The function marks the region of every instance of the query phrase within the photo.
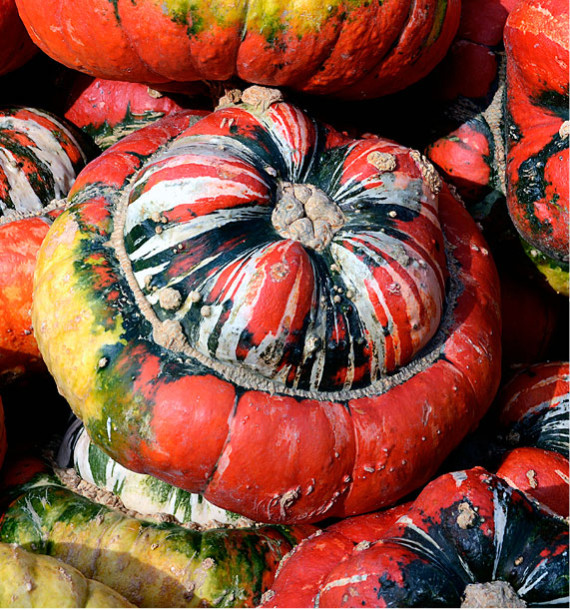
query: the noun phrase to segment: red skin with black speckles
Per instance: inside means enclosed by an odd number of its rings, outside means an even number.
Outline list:
[[[282,564],[270,591],[261,607],[428,607],[433,605],[459,607],[465,585],[500,580],[510,581],[523,599],[535,602],[563,598],[568,592],[568,530],[564,522],[532,505],[524,495],[478,466],[472,469],[443,475],[426,486],[417,499],[407,505],[382,513],[345,520],[302,542]],[[370,524],[376,517],[378,528],[358,532],[357,524]],[[529,585],[526,577],[534,568],[540,580]],[[521,528],[528,533],[528,537],[519,535]]]
[[[568,173],[569,154],[567,134],[559,133],[564,122],[568,120],[568,61],[569,49],[568,26],[568,3],[564,0],[524,0],[510,14],[505,29],[505,44],[507,59],[506,131],[507,135],[507,201],[511,217],[518,231],[528,243],[555,260],[568,261],[569,192]]]

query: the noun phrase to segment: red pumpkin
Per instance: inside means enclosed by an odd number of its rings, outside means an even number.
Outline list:
[[[19,17],[16,5],[15,0],[0,0],[0,75],[7,73],[19,67],[28,61],[37,52],[37,48],[31,41]]]
[[[524,607],[528,604],[563,604],[568,595],[568,528],[564,521],[536,507],[520,492],[480,467],[444,475],[428,484],[414,502],[383,514],[369,515],[348,519],[306,539],[282,562],[271,590],[265,594],[263,607],[459,607],[464,599],[467,607]]]
[[[568,120],[569,51],[568,21],[570,8],[565,0],[524,0],[510,13],[505,29],[505,43],[507,58],[506,130],[507,138],[507,200],[510,214],[519,233],[535,252],[552,259],[552,265],[560,265],[560,272],[544,270],[550,281],[560,291],[568,293],[569,192],[568,173],[570,124]]]
[[[499,413],[500,435],[509,451],[504,457],[496,473],[512,485],[545,504],[558,513],[567,517],[569,513],[569,442],[568,419],[570,412],[570,374],[568,362],[534,365],[518,373],[503,389],[499,398]]]
[[[236,76],[248,82],[276,86],[285,86],[302,91],[356,98],[375,97],[403,88],[428,73],[444,55],[457,29],[460,7],[460,0],[386,0],[382,2],[332,0],[325,4],[312,0],[297,6],[287,2],[260,7],[220,0],[190,4],[173,1],[89,0],[17,0],[21,16],[35,42],[50,56],[68,66],[101,78],[160,84],[176,81],[226,80]]]
[[[91,78],[81,75],[74,83],[64,114],[65,118],[92,137],[97,145],[104,150],[130,133],[182,108],[173,98],[138,83],[134,83]],[[196,110],[197,121],[208,112]]]
[[[484,413],[497,390],[500,372],[500,331],[497,275],[485,242],[468,213],[440,183],[431,165],[417,152],[379,138],[354,140],[315,122],[297,108],[281,101],[280,92],[254,87],[192,126],[189,113],[174,114],[125,138],[88,166],[79,176],[70,195],[73,206],[55,222],[41,249],[34,291],[34,327],[40,348],[60,390],[85,424],[93,441],[128,469],[152,474],[177,486],[204,494],[212,503],[262,522],[299,522],[368,511],[390,503],[421,484]]]

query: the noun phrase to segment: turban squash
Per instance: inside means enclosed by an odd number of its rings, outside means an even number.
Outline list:
[[[220,109],[191,126],[185,112],[170,116],[123,139],[83,170],[70,193],[71,206],[54,224],[40,251],[35,279],[33,321],[40,350],[59,387],[97,445],[128,469],[150,474],[185,489],[202,493],[214,504],[261,522],[299,522],[368,511],[396,500],[429,478],[444,458],[486,411],[499,384],[500,326],[497,273],[482,237],[469,215],[441,184],[432,166],[419,153],[380,138],[353,139],[316,122],[273,90],[254,87],[225,99]]]
[[[464,597],[463,607],[524,607],[528,605],[563,606],[568,600],[568,526],[563,520],[534,505],[519,491],[507,485],[501,478],[478,468],[445,474],[426,486],[415,501],[386,511],[344,520],[304,540],[281,565],[271,590],[265,596],[264,607],[459,607]]]
[[[568,294],[569,189],[568,174],[570,126],[568,111],[569,68],[568,63],[569,52],[568,3],[563,0],[526,0],[517,5],[507,19],[504,36],[507,59],[507,77],[505,119],[506,141],[506,190],[509,212],[518,231],[529,247],[530,254],[549,281],[558,291]]]
[[[385,0],[381,2],[365,0],[330,0],[324,3],[313,0],[296,5],[286,0],[271,3],[224,0],[189,2],[185,0],[64,0],[17,0],[18,9],[34,41],[51,57],[72,68],[106,79],[123,80],[159,85],[174,81],[226,80],[236,76],[248,82],[274,86],[285,86],[311,93],[333,94],[357,98],[378,96],[403,88],[427,74],[444,55],[457,29],[460,9],[460,0]]]
[[[65,197],[78,173],[86,161],[86,157],[75,137],[64,123],[50,114],[31,108],[8,108],[0,110],[0,381],[4,381],[41,366],[41,359],[31,328],[32,281],[37,253],[56,212],[45,209],[56,200]]]

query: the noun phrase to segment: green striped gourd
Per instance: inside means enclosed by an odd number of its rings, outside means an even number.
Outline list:
[[[244,526],[252,526],[253,522],[237,514],[218,507],[207,501],[202,495],[188,492],[149,475],[140,474],[127,469],[110,457],[92,442],[83,426],[73,425],[64,441],[64,452],[71,452],[71,461],[78,475],[84,480],[118,496],[126,508],[145,515],[162,514],[172,516],[177,522],[207,527],[223,525]]]
[[[135,519],[96,503],[67,489],[52,476],[40,473],[23,485],[10,489],[11,501],[0,518],[0,542],[16,543],[28,550],[58,558],[79,570],[85,575],[109,586],[138,606],[151,607],[249,607],[257,604],[263,592],[271,586],[278,563],[300,539],[312,532],[315,528],[271,526],[245,529],[212,529],[201,532],[170,523],[157,524]]]

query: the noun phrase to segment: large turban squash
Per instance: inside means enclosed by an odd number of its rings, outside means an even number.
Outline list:
[[[488,407],[498,385],[500,328],[496,271],[478,229],[465,210],[440,183],[432,167],[419,153],[376,137],[356,141],[317,123],[294,106],[280,101],[278,92],[254,87],[245,91],[241,102],[227,104],[192,126],[188,112],[171,116],[122,140],[83,170],[70,194],[72,206],[55,222],[41,249],[35,281],[33,324],[43,356],[62,391],[96,443],[130,470],[143,471],[204,495],[215,504],[257,520],[297,522],[368,511],[391,502],[424,482]]]
[[[17,0],[18,9],[33,39],[48,55],[70,67],[103,78],[155,84],[204,80],[226,80],[236,76],[248,82],[274,86],[285,86],[312,93],[334,94],[354,98],[379,96],[405,87],[423,77],[442,59],[458,27],[461,0],[329,0],[324,3],[314,0],[295,3],[288,1],[203,0],[196,2],[180,0]]]

